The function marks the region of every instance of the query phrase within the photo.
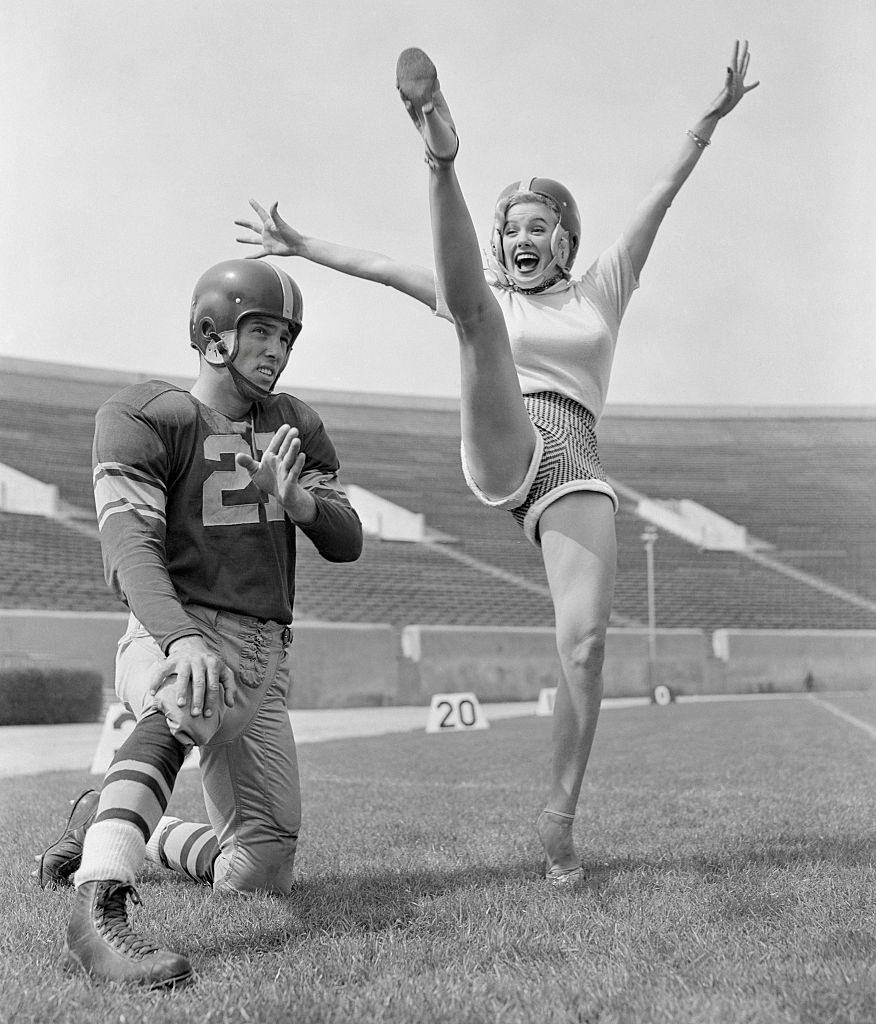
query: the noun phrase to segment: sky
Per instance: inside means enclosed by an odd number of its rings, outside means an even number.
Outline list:
[[[234,220],[249,215],[248,199],[280,203],[280,212],[303,233],[432,265],[423,148],[394,88],[396,58],[403,47],[420,46],[434,59],[462,141],[456,169],[482,239],[487,240],[496,196],[508,182],[530,174],[563,181],[577,197],[584,222],[578,272],[611,243],[720,87],[735,38],[750,39],[754,89],[724,121],[665,219],[621,329],[608,404],[713,405],[873,405],[876,400],[876,134],[872,130],[876,6],[869,0],[769,3],[759,0],[632,0],[521,3],[516,0],[341,2],[336,0],[3,0],[5,52],[0,68],[0,355],[193,378],[198,361],[188,342],[188,310],[194,283],[207,266],[253,251],[235,242]],[[407,296],[294,259],[275,261],[298,281],[305,299],[305,326],[282,381],[283,387],[455,397],[460,383],[453,327]]]

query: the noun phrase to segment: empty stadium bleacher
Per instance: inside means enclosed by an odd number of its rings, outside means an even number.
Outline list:
[[[872,415],[774,412],[609,409],[600,425],[601,452],[608,474],[631,490],[657,499],[691,498],[740,524],[771,547],[759,555],[701,550],[663,531],[655,547],[657,621],[661,627],[813,629],[873,629],[876,621],[876,420]],[[478,505],[465,486],[459,468],[458,413],[452,401],[296,391],[320,411],[341,455],[343,479],[426,516],[427,525],[450,539],[440,543],[408,543],[369,539],[362,560],[352,565],[328,565],[302,539],[296,606],[298,618],[346,622],[551,626],[553,617],[540,558],[509,518]],[[0,607],[115,611],[120,607],[104,586],[98,544],[93,534],[90,454],[94,412],[103,399],[142,376],[9,359],[0,361],[0,462],[59,488],[68,522],[0,513]],[[619,557],[614,625],[647,623],[643,524],[632,501],[623,497],[617,520]]]

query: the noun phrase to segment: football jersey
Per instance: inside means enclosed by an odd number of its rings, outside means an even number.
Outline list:
[[[352,561],[361,553],[362,527],[339,482],[337,454],[318,414],[301,400],[285,394],[274,395],[253,407],[247,420],[236,421],[203,404],[186,391],[158,380],[129,386],[103,404],[97,413],[93,452],[95,501],[107,582],[166,652],[171,641],[195,632],[183,606],[193,604],[287,624],[292,620],[295,585],[296,529],[275,497],[263,493],[253,484],[248,472],[235,464],[235,454],[247,453],[258,460],[278,428],[285,422],[299,429],[305,462],[299,481],[315,498],[317,513],[314,523],[299,527],[329,561]]]

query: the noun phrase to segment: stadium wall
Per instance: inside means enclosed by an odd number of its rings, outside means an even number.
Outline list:
[[[722,662],[729,692],[739,692],[742,685],[757,692],[784,691],[802,688],[817,690],[876,688],[876,631],[854,630],[818,631],[796,630],[779,631],[765,630],[735,630],[721,629],[714,632],[712,640],[715,655]]]
[[[556,686],[560,670],[553,629],[543,628],[436,626],[411,625],[402,629],[402,654],[417,667],[406,702],[412,703],[428,702],[432,693],[474,691],[481,700],[531,700],[538,696],[540,689]],[[647,629],[609,629],[604,672],[605,697],[649,695],[652,686],[663,682],[679,692],[713,692],[719,684],[710,668],[709,646],[703,630],[669,629],[656,632],[656,657],[652,674]]]
[[[346,624],[302,622],[295,624],[295,638],[291,650],[293,681],[291,706],[305,708],[380,705],[398,703],[400,666],[398,633],[392,626],[380,624]],[[28,663],[94,669],[101,674],[109,700],[114,686],[116,648],[128,621],[127,613],[87,613],[33,610],[0,610],[0,664]]]
[[[300,709],[429,703],[432,693],[474,691],[481,700],[535,700],[541,689],[556,686],[559,669],[552,629],[534,628],[409,625],[400,631],[388,625],[304,622],[295,624],[295,639],[291,649],[293,686],[289,705]],[[609,629],[604,675],[606,697],[643,696],[657,683],[669,686],[676,695],[876,689],[876,631],[799,631],[719,630],[710,638],[703,630],[657,630],[654,668],[650,667],[647,629]],[[125,628],[126,614],[0,610],[0,664],[21,662],[95,669],[102,675],[107,693],[113,688],[115,647]]]
[[[552,628],[480,627],[411,625],[402,629],[402,653],[415,670],[408,673],[406,703],[428,702],[432,693],[474,691],[481,700],[534,700],[540,689],[556,686],[560,668]],[[697,629],[659,629],[655,636],[655,658],[651,664],[649,633],[645,628],[609,628],[603,673],[605,697],[648,696],[655,685],[667,685],[675,694],[709,694],[755,692],[759,689],[738,674],[730,679],[725,662],[714,656],[707,633]],[[802,673],[796,684],[789,679],[786,689],[801,689]],[[871,651],[876,665],[876,633]]]
[[[128,616],[125,612],[111,613],[28,610],[0,610],[0,662],[19,662],[75,668],[94,669],[102,675],[105,689],[113,689],[115,671],[114,666],[117,644],[126,627]]]

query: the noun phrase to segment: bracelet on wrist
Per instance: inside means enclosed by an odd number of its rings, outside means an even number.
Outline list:
[[[701,151],[711,144],[711,140],[705,139],[697,135],[691,130],[687,128],[686,133]]]

